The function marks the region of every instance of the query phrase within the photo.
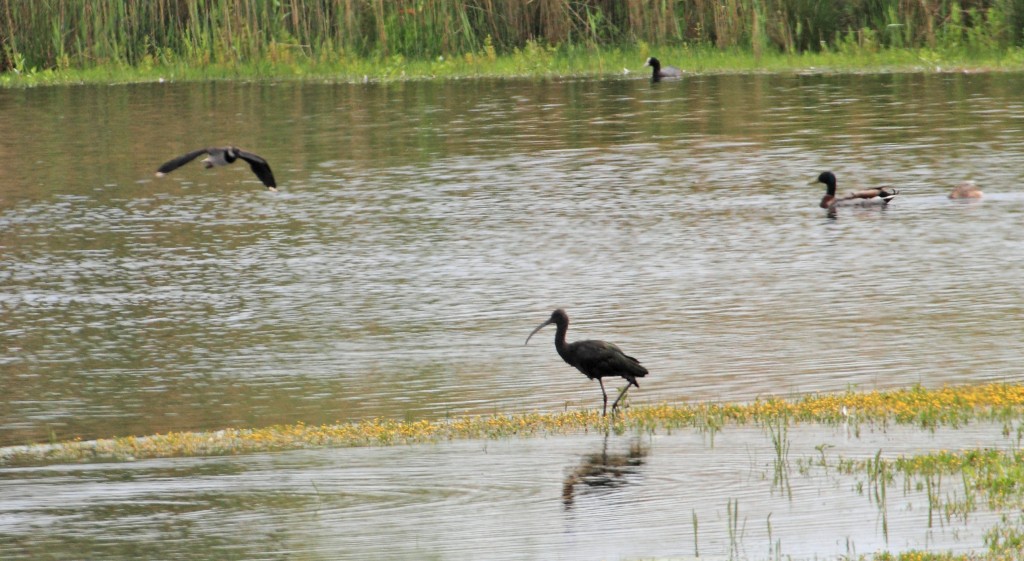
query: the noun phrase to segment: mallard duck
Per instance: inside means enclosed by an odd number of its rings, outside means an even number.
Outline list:
[[[672,66],[665,66],[663,67],[658,59],[654,57],[649,57],[643,65],[652,67],[652,82],[658,82],[664,78],[677,78],[682,77],[683,73],[679,68]]]
[[[888,186],[845,193],[837,197],[836,192],[836,177],[831,171],[824,171],[810,184],[824,183],[827,187],[827,191],[820,203],[820,207],[826,209],[833,209],[838,206],[855,206],[886,205],[898,194],[898,190]]]
[[[241,159],[247,162],[254,173],[270,191],[276,191],[276,183],[269,164],[260,156],[240,149],[234,146],[226,147],[209,147],[196,150],[177,157],[163,164],[156,172],[156,177],[161,177],[186,164],[202,154],[209,155],[202,160],[204,168],[208,169],[217,166],[223,166],[231,164]]]
[[[973,199],[982,198],[983,192],[979,189],[974,181],[969,180],[961,183],[955,187],[949,195],[949,199]]]

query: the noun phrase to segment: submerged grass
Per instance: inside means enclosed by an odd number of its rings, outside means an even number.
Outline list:
[[[729,425],[777,423],[781,419],[791,422],[840,423],[901,423],[924,427],[959,426],[975,419],[1009,422],[1024,418],[1024,385],[988,384],[930,389],[919,387],[899,390],[808,395],[793,399],[771,397],[746,403],[664,404],[631,408],[613,418],[603,418],[597,411],[583,410],[549,413],[457,417],[440,421],[406,421],[375,419],[361,422],[311,426],[300,423],[252,429],[234,428],[211,432],[186,432],[11,447],[0,450],[0,466],[101,461],[123,461],[161,457],[226,455],[320,447],[383,446],[435,442],[458,439],[488,439],[611,430],[622,433],[631,430],[647,432],[687,428],[713,432]]]
[[[989,555],[979,554],[969,554],[946,552],[936,552],[912,550],[896,554],[885,552],[875,554],[869,557],[863,555],[858,559],[870,559],[874,561],[975,561],[985,559],[1002,559],[1002,561],[1007,561],[1007,558],[993,557]]]
[[[881,458],[881,450],[872,458],[856,460],[838,460],[837,464],[842,474],[866,473],[869,481],[868,489],[878,503],[884,501],[886,485],[895,483],[897,475],[903,474],[903,490],[926,491],[933,508],[942,509],[947,519],[957,515],[965,516],[977,509],[976,498],[980,494],[986,498],[989,509],[998,509],[1019,504],[1024,498],[1024,454],[1021,450],[979,449],[975,450],[951,451],[944,450],[890,459]],[[960,493],[953,502],[940,496],[944,483],[947,491],[954,490]]]
[[[984,532],[983,541],[988,551],[984,554],[954,554],[947,552],[931,552],[911,551],[895,555],[888,553],[875,554],[872,558],[879,561],[920,560],[994,559],[1003,561],[1024,559],[1024,516],[1020,510],[1024,502],[1024,456],[1020,449],[1007,450],[983,449],[950,452],[943,450],[924,454],[888,459],[881,458],[881,450],[872,458],[853,460],[838,459],[839,472],[850,475],[865,474],[868,480],[868,493],[879,506],[883,534],[887,531],[886,486],[896,484],[902,476],[904,493],[913,490],[926,493],[928,502],[928,527],[952,524],[954,519],[963,523],[980,510],[978,498],[984,499],[984,506],[991,511],[1004,511],[999,522]]]

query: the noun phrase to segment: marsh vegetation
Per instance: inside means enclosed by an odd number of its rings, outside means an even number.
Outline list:
[[[598,0],[495,1],[463,0],[377,2],[368,0],[132,0],[22,2],[4,0],[0,22],[0,70],[5,84],[27,85],[52,82],[230,78],[273,79],[389,80],[422,77],[605,75],[636,67],[652,52],[690,72],[789,69],[946,68],[956,67],[1021,68],[1024,6],[1020,0],[929,0],[918,2],[823,2],[799,0],[751,0],[662,2]]]

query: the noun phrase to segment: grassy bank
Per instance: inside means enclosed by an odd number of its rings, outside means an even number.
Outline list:
[[[23,86],[58,83],[230,79],[304,79],[346,81],[493,76],[591,76],[621,74],[624,68],[636,71],[650,53],[692,72],[849,70],[1024,69],[1024,0],[953,0],[820,2],[804,0],[674,0],[501,0],[161,0],[0,0],[0,85]]]
[[[214,63],[197,66],[185,63],[149,64],[138,66],[105,66],[9,72],[0,74],[0,87],[28,87],[50,85],[229,80],[251,81],[370,82],[388,82],[406,80],[448,80],[482,78],[524,78],[615,77],[648,79],[650,70],[642,65],[648,56],[654,55],[692,75],[726,73],[803,73],[1024,71],[1024,48],[991,53],[953,53],[922,49],[902,49],[875,51],[851,50],[795,54],[771,53],[756,57],[750,52],[738,49],[722,50],[711,47],[667,47],[656,49],[643,45],[622,49],[553,48],[530,44],[526,48],[507,55],[490,56],[486,53],[474,53],[452,58],[441,57],[431,60],[410,60],[400,56],[381,58],[347,57],[329,61],[315,61],[299,57],[281,61]]]
[[[844,2],[821,2],[814,0],[399,0],[89,0],[0,0],[0,70],[25,67],[49,68],[117,64],[137,66],[151,59],[181,58],[192,64],[272,59],[300,52],[317,61],[348,54],[363,57],[375,55],[424,59],[492,50],[504,55],[527,44],[605,46],[637,43],[713,45],[717,48],[749,47],[756,53],[770,50],[793,53],[822,50],[849,40],[870,47],[1001,49],[1022,45],[1024,38],[1024,0],[852,0]]]
[[[225,455],[318,447],[382,446],[437,442],[458,439],[498,438],[573,433],[603,430],[653,432],[680,429],[696,429],[713,433],[729,425],[784,423],[849,423],[856,427],[863,423],[898,423],[925,427],[958,426],[978,419],[1008,423],[1024,420],[1024,385],[991,384],[980,386],[949,387],[933,390],[918,387],[902,390],[813,395],[795,399],[770,398],[748,403],[667,404],[632,408],[613,418],[604,418],[595,410],[453,418],[436,422],[422,421],[408,422],[381,419],[333,425],[309,426],[301,424],[249,429],[229,429],[208,433],[174,433],[141,437],[127,437],[84,442],[75,441],[8,448],[0,451],[0,466],[91,461],[117,461],[161,457]]]

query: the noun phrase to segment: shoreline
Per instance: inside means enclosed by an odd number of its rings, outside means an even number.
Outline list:
[[[1024,72],[1024,49],[973,54],[922,49],[892,49],[875,51],[803,53],[799,54],[771,53],[758,56],[746,50],[720,50],[708,47],[677,47],[602,50],[578,48],[546,48],[538,46],[508,55],[466,54],[455,57],[426,60],[408,60],[401,57],[381,58],[343,58],[326,62],[302,58],[284,62],[259,61],[236,63],[195,65],[183,61],[170,64],[126,67],[117,65],[26,71],[13,70],[0,74],[0,89],[23,89],[43,86],[98,85],[229,81],[274,83],[290,82],[353,84],[366,83],[384,84],[411,81],[450,81],[484,79],[649,79],[649,69],[642,64],[652,54],[684,70],[683,78],[710,75],[827,75],[831,74],[972,73]]]

